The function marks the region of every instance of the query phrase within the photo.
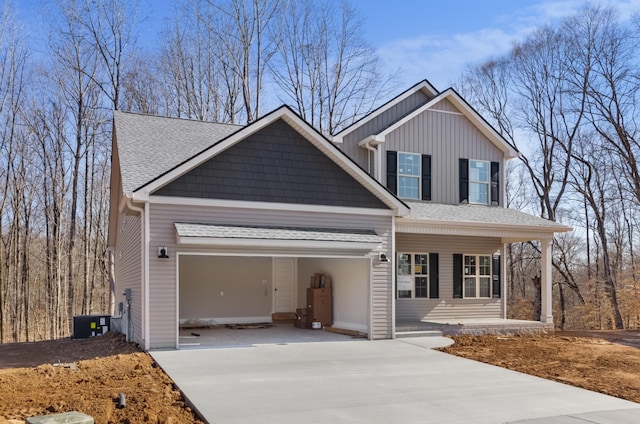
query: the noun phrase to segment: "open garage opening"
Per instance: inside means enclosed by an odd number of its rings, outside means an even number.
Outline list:
[[[300,316],[309,306],[308,289],[315,274],[322,274],[330,279],[331,327],[324,330],[339,329],[366,335],[370,334],[370,313],[371,257],[367,257],[231,256],[188,253],[178,255],[178,287],[179,347],[201,346],[213,343],[227,345],[259,343],[276,343],[302,341],[335,340],[345,336],[334,334],[330,336],[317,329],[295,328],[293,320],[279,321],[273,317]],[[234,332],[227,328],[239,325],[240,329]]]

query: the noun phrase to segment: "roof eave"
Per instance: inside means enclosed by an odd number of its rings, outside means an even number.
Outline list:
[[[473,221],[453,221],[411,218],[401,218],[397,221],[408,224],[425,225],[430,225],[446,227],[456,227],[477,228],[506,231],[521,231],[547,233],[553,234],[573,231],[573,228],[559,224],[546,226],[526,225],[509,224],[489,223]]]

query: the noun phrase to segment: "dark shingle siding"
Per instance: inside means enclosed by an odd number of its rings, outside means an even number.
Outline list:
[[[156,195],[251,201],[255,201],[371,208],[387,208],[383,203],[297,132],[282,120],[278,120],[199,166],[195,169],[156,191]]]

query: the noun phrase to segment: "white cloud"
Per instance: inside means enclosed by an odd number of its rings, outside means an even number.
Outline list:
[[[564,0],[558,1],[550,0],[528,5],[493,19],[495,25],[478,31],[449,34],[424,34],[416,37],[395,39],[385,43],[378,48],[378,52],[384,61],[388,71],[393,72],[399,69],[401,73],[401,84],[406,87],[426,78],[439,90],[447,88],[461,73],[467,64],[480,62],[507,53],[515,42],[523,39],[534,29],[572,15],[585,5],[584,0]],[[635,13],[640,12],[640,0],[608,0],[599,4],[618,8],[622,20],[628,19]]]
[[[450,35],[425,35],[417,37],[393,40],[381,46],[378,50],[389,70],[401,69],[403,85],[410,85],[426,78],[440,90],[444,89],[449,86],[449,82],[458,76],[466,64],[476,62],[506,53],[518,38],[519,34],[511,34],[497,28],[468,33],[462,33]]]

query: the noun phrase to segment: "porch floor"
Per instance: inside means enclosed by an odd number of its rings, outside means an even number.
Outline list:
[[[396,333],[427,331],[441,331],[443,335],[474,335],[497,334],[505,335],[526,334],[530,335],[553,334],[554,330],[554,323],[545,323],[537,321],[533,321],[493,318],[480,318],[476,319],[427,320],[417,321],[396,321]]]

